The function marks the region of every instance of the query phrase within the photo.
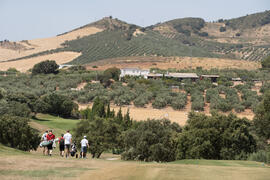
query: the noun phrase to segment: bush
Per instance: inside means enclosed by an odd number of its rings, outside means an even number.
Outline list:
[[[248,160],[253,161],[262,162],[270,164],[270,152],[265,151],[261,150],[255,153],[250,154]]]
[[[240,104],[235,104],[233,108],[234,108],[237,113],[244,112],[245,110],[245,106],[244,106]]]
[[[44,74],[57,73],[57,70],[59,67],[56,63],[55,61],[45,60],[47,61],[43,61],[37,64],[35,64],[32,70],[32,74]]]
[[[206,102],[209,103],[211,102],[211,98],[215,96],[217,96],[215,97],[219,96],[219,93],[217,89],[215,89],[211,88],[213,89],[208,89],[206,92]]]
[[[192,101],[191,109],[197,111],[204,111],[205,102],[204,104],[204,98],[201,92],[195,89],[195,91],[194,89],[191,93],[191,103]]]
[[[192,103],[191,109],[197,111],[204,111],[204,106],[205,106],[204,102],[200,99],[199,99],[197,100],[196,100],[193,102]]]
[[[134,105],[137,107],[144,107],[148,102],[148,101],[143,95],[138,97],[134,100]]]
[[[38,134],[38,131],[34,129],[29,126],[29,120],[25,118],[7,115],[3,115],[5,116],[0,116],[0,142],[5,145],[14,148],[19,149],[25,151],[36,150],[39,144],[40,140],[40,138]]]
[[[159,109],[163,108],[167,106],[167,102],[165,98],[163,97],[156,97],[153,103],[152,104],[153,107],[157,109]]]
[[[178,97],[173,98],[171,105],[173,108],[173,109],[178,110],[182,109],[186,106],[187,102],[187,95],[182,93],[177,96]]]
[[[85,66],[77,65],[76,66],[72,66],[68,68],[68,70],[73,71],[85,71],[86,69],[86,67]]]

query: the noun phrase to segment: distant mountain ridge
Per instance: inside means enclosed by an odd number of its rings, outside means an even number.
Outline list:
[[[15,58],[8,59],[8,61],[13,61],[62,52],[76,52],[81,54],[70,62],[76,64],[86,64],[95,61],[119,57],[140,56],[149,56],[153,57],[157,56],[164,57],[180,56],[197,57],[217,57],[235,59],[241,59],[255,61],[259,61],[266,56],[270,54],[270,11],[266,11],[228,20],[221,19],[215,22],[206,22],[200,18],[184,18],[172,20],[146,27],[142,27],[122,21],[116,18],[106,17],[100,20],[83,26],[68,32],[59,35],[55,38],[68,37],[72,32],[74,37],[77,32],[76,38],[66,38],[55,48],[48,48],[43,51],[39,51],[35,53]],[[29,46],[22,42],[13,42],[20,44],[12,47],[21,47],[20,52],[25,50],[22,45]],[[95,28],[94,33],[85,33],[86,30],[91,30]],[[27,41],[30,47],[25,51],[31,48],[35,49],[37,45],[33,46]],[[2,48],[11,47],[9,46],[2,47],[0,42],[0,53]]]

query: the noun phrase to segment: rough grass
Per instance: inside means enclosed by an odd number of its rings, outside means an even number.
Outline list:
[[[30,155],[30,153],[28,152],[23,151],[12,148],[5,146],[0,143],[0,156],[17,155]]]

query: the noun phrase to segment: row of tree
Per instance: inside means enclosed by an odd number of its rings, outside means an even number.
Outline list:
[[[105,151],[112,150],[115,152],[121,153],[122,159],[127,160],[155,161],[162,162],[173,161],[179,159],[198,159],[202,158],[207,159],[247,159],[249,155],[256,152],[260,147],[257,146],[258,138],[265,139],[269,138],[269,131],[267,131],[267,122],[269,125],[269,119],[261,116],[268,116],[269,110],[264,107],[264,111],[256,115],[257,119],[254,120],[254,124],[245,118],[239,118],[232,114],[225,116],[214,111],[210,117],[201,113],[190,112],[187,124],[182,128],[177,124],[165,119],[156,120],[152,119],[137,122],[130,119],[129,112],[123,115],[121,110],[117,113],[110,110],[110,106],[105,104],[102,99],[96,98],[92,109],[88,109],[81,111],[82,119],[78,124],[75,130],[75,135],[78,140],[87,134],[91,145],[90,150],[93,157],[99,157]],[[270,93],[265,98],[261,106],[267,106],[266,104],[270,102]],[[263,129],[262,125],[266,125]],[[264,147],[266,147],[265,140]]]

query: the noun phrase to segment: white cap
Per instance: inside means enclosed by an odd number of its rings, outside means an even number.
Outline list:
[[[87,136],[84,136],[85,139]]]

